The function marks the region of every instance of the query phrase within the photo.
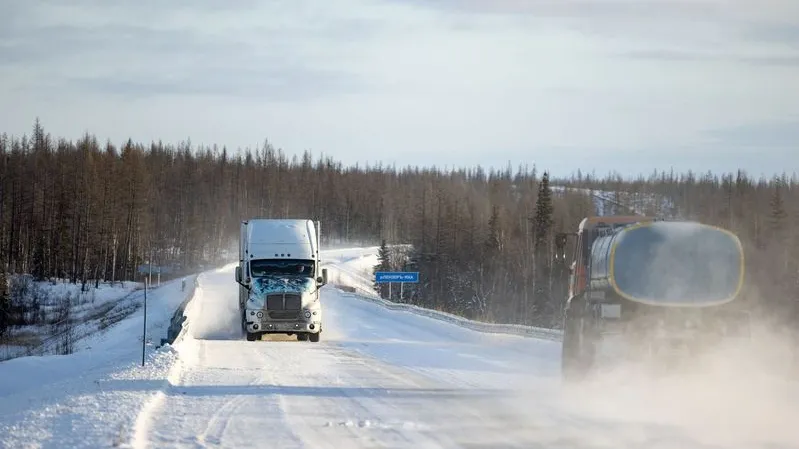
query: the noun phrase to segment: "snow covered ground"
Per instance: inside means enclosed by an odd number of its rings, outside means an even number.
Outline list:
[[[81,291],[81,285],[62,281],[53,282],[43,281],[35,282],[28,277],[12,276],[12,293],[19,297],[15,300],[26,306],[29,311],[27,318],[40,323],[35,325],[13,326],[9,331],[5,345],[0,343],[0,361],[22,355],[42,355],[52,353],[60,343],[59,337],[53,334],[64,331],[63,320],[61,325],[48,325],[43,323],[60,321],[59,313],[63,313],[63,305],[68,302],[70,306],[69,321],[74,323],[70,331],[73,338],[91,334],[132,312],[135,306],[137,296],[133,293],[144,287],[142,283],[130,282],[110,284],[101,282],[96,290],[92,283],[88,291]]]
[[[175,352],[168,350],[155,351],[154,348],[166,334],[166,328],[173,312],[183,299],[179,279],[148,292],[147,358],[145,367],[141,367],[141,342],[144,310],[140,309],[127,318],[108,328],[103,332],[78,342],[74,354],[63,356],[24,357],[0,362],[0,448],[81,448],[110,447],[128,440],[128,433],[139,410],[150,396],[163,385],[166,373],[177,357]],[[143,291],[134,294],[137,301],[143,300]]]
[[[358,293],[376,296],[372,281],[372,269],[379,263],[377,255],[379,247],[361,248],[324,251],[322,262],[328,270],[328,279],[330,285],[338,287],[348,287]]]
[[[616,192],[573,187],[551,186],[551,190],[557,195],[563,195],[567,191],[583,194],[591,197],[597,216],[612,215],[624,215],[632,213],[643,215],[656,215],[666,217],[672,217],[678,214],[673,200],[669,196],[647,193],[625,192],[624,191]]]
[[[385,308],[329,287],[324,287],[325,326],[321,343],[300,342],[285,336],[249,343],[242,338],[236,319],[236,291],[232,265],[200,275],[195,296],[187,309],[188,330],[174,346],[149,352],[147,368],[138,368],[140,313],[115,326],[91,344],[92,349],[71,356],[16,359],[0,366],[0,447],[143,447],[418,448],[705,448],[709,447],[798,448],[799,397],[795,387],[772,377],[760,366],[737,366],[739,373],[723,367],[675,379],[641,381],[629,374],[601,379],[587,386],[567,388],[559,382],[559,343],[523,337],[480,333],[426,317]],[[368,289],[367,271],[376,248],[323,253],[333,275]],[[169,318],[167,309],[183,300],[178,285],[162,290],[153,302],[151,338],[161,337]]]

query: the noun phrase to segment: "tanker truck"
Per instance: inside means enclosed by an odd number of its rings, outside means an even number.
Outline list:
[[[327,283],[327,270],[320,267],[319,242],[319,223],[308,219],[261,219],[241,221],[239,248],[239,264],[235,269],[235,278],[239,286],[239,309],[242,329],[248,341],[259,340],[263,334],[279,333],[296,336],[297,340],[319,342],[322,330],[322,308],[320,298],[320,288]]]
[[[576,233],[561,233],[556,236],[556,262],[567,263],[565,255],[569,237],[574,237],[573,256],[568,273],[568,295],[564,311],[562,354],[562,374],[565,380],[579,380],[601,367],[601,361],[621,362],[627,361],[665,368],[664,363],[679,363],[728,338],[748,338],[749,316],[737,300],[744,282],[744,254],[740,239],[728,230],[692,221],[671,221],[639,216],[600,216],[583,219]]]

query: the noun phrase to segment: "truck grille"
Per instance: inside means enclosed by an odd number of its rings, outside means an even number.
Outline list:
[[[270,319],[279,320],[299,320],[301,316],[300,312],[295,310],[273,310],[268,312]]]
[[[281,310],[298,311],[301,309],[301,296],[297,294],[272,294],[267,296],[266,301],[266,308],[270,311],[283,311]],[[284,305],[284,297],[285,299],[285,308]]]

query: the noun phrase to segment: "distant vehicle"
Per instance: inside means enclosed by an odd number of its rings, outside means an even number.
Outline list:
[[[235,271],[235,278],[239,286],[239,306],[241,317],[241,325],[248,341],[259,340],[263,334],[279,333],[296,336],[298,340],[319,341],[323,330],[322,307],[320,300],[320,288],[327,283],[327,270],[320,267],[319,245],[320,239],[319,223],[308,219],[251,219],[240,223],[239,265]]]
[[[569,237],[576,237],[570,271],[562,344],[562,375],[567,380],[581,379],[601,364],[599,359],[640,362],[653,362],[659,367],[699,355],[701,351],[727,338],[749,339],[750,315],[735,302],[744,282],[744,255],[741,243],[737,236],[725,229],[689,221],[670,221],[638,216],[600,216],[583,219],[576,233],[563,233],[556,236],[556,262],[566,263],[565,250]]]

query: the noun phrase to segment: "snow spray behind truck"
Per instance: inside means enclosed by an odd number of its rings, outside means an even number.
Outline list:
[[[320,267],[319,244],[319,223],[308,219],[252,219],[241,222],[239,252],[239,264],[235,271],[236,281],[239,285],[239,308],[241,316],[241,325],[248,341],[258,340],[263,334],[278,333],[297,336],[298,340],[320,341],[322,329],[322,308],[320,300],[320,288],[327,283],[327,270]]]
[[[749,313],[735,307],[744,281],[744,252],[739,238],[728,230],[691,221],[668,221],[638,216],[602,216],[585,218],[575,234],[558,234],[556,240],[560,262],[565,263],[565,247],[568,236],[577,237],[570,269],[568,296],[565,311],[562,351],[562,372],[565,379],[581,378],[598,366],[599,355],[607,356],[608,348],[615,347],[618,353],[608,356],[638,362],[653,362],[662,367],[664,363],[685,360],[730,337],[747,339],[749,335]]]

